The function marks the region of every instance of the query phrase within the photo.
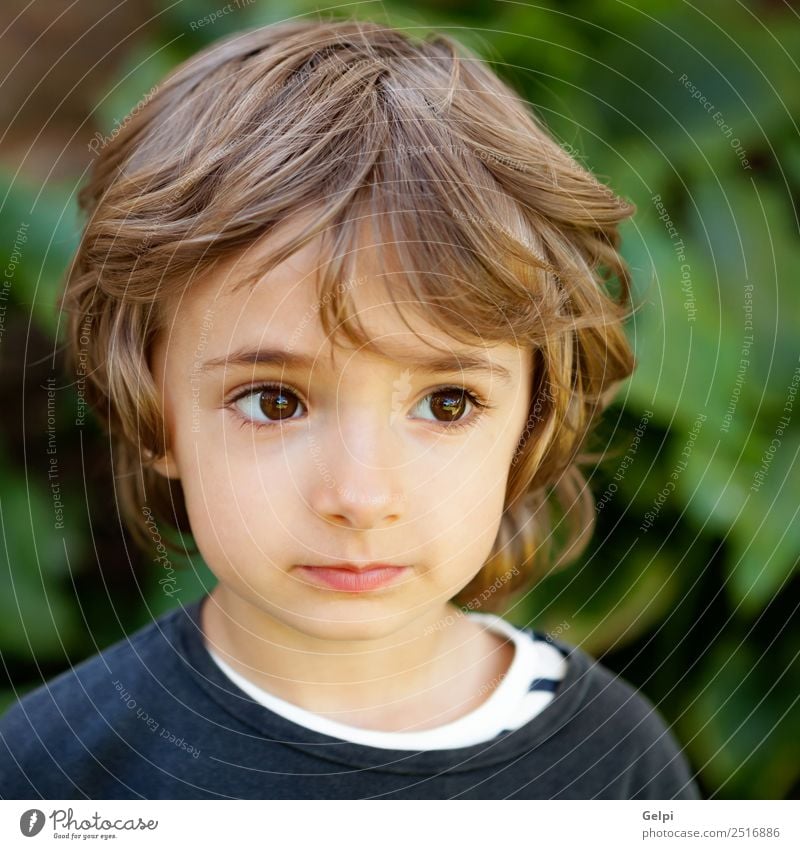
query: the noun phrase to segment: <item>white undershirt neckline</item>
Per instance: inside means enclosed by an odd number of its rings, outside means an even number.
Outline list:
[[[567,664],[561,652],[545,640],[536,637],[529,631],[520,629],[495,614],[468,612],[468,616],[484,623],[486,627],[513,641],[515,650],[511,663],[504,677],[488,698],[474,710],[446,724],[417,731],[386,731],[361,728],[336,721],[307,710],[270,693],[247,679],[234,669],[203,641],[206,649],[220,669],[242,690],[262,705],[287,719],[319,733],[356,743],[380,748],[418,750],[458,748],[493,739],[503,731],[520,727],[544,709],[553,697],[553,682],[563,679]]]

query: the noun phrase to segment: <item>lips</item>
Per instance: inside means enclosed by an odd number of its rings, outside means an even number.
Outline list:
[[[310,582],[316,585],[344,592],[362,592],[379,589],[391,585],[409,572],[412,567],[375,563],[364,564],[360,566],[352,563],[343,563],[327,566],[301,565],[297,567],[300,574]]]
[[[377,569],[390,568],[405,568],[405,567],[387,563],[373,562],[361,564],[350,562],[343,562],[339,563],[319,565],[311,564],[303,564],[303,568],[326,569],[343,569],[349,571],[361,572],[370,571]]]

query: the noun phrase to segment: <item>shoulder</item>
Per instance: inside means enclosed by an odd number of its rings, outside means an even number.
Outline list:
[[[608,780],[624,785],[626,798],[658,799],[677,798],[696,799],[701,798],[687,759],[674,733],[649,697],[581,648],[565,641],[549,638],[540,632],[534,631],[535,636],[548,641],[565,656],[568,671],[557,693],[569,707],[570,729],[567,736],[580,741],[582,757],[593,759],[608,773]]]
[[[135,707],[144,693],[153,691],[161,670],[169,663],[172,632],[176,611],[171,611],[32,690],[16,701],[0,718],[0,798],[37,798],[43,786],[57,787],[62,765],[75,763],[102,749],[107,740],[119,737],[121,729],[136,722]],[[65,786],[63,798],[71,798],[73,794]]]

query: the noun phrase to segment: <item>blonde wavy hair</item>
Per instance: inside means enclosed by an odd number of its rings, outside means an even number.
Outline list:
[[[292,21],[241,32],[217,41],[176,68],[100,148],[78,200],[87,220],[67,277],[61,307],[68,313],[68,362],[85,381],[84,398],[111,438],[120,509],[127,528],[145,551],[153,547],[148,521],[166,526],[165,543],[175,551],[186,551],[184,533],[191,533],[180,484],[150,469],[148,458],[162,456],[167,447],[163,416],[151,368],[151,351],[167,320],[166,305],[217,259],[234,255],[293,216],[317,210],[306,229],[270,253],[253,276],[236,283],[247,286],[321,232],[332,240],[331,261],[321,267],[319,317],[327,334],[343,332],[350,342],[378,347],[363,332],[343,281],[357,276],[351,267],[361,222],[373,221],[383,249],[403,271],[386,287],[391,300],[409,303],[449,336],[471,344],[506,342],[533,348],[532,407],[509,473],[503,518],[492,553],[474,579],[452,601],[497,610],[509,596],[580,556],[594,531],[594,499],[579,465],[596,458],[583,452],[591,427],[635,364],[622,324],[631,312],[630,272],[620,254],[618,224],[636,211],[583,168],[550,136],[526,102],[470,50],[443,34],[410,35],[383,24],[353,20]]]

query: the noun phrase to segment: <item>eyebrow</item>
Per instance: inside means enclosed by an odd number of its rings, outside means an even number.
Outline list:
[[[418,368],[429,373],[475,373],[495,377],[507,385],[513,384],[513,377],[510,371],[503,366],[472,354],[444,355],[433,357],[397,353],[393,353],[392,358],[404,364]],[[202,363],[199,370],[206,373],[222,367],[226,368],[249,365],[262,365],[279,366],[289,370],[311,370],[315,363],[315,358],[307,354],[286,351],[278,349],[265,349],[239,349],[224,357],[212,358]]]

